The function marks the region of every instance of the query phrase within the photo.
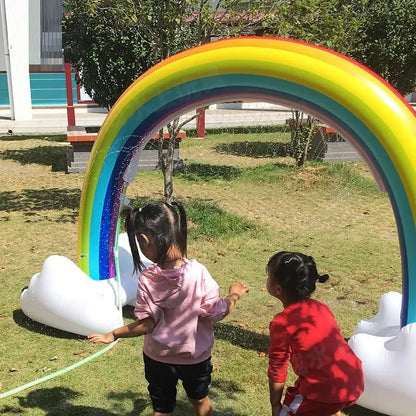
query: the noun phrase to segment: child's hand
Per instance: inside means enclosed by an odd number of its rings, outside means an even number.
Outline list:
[[[238,282],[234,282],[230,287],[229,290],[229,294],[236,294],[238,297],[239,298],[241,297],[249,291],[249,288],[243,282],[239,281]]]
[[[101,342],[102,343],[109,344],[115,341],[115,338],[112,332],[102,335],[103,334],[92,334],[88,336],[89,341],[95,343]]]
[[[225,315],[228,315],[234,308],[236,303],[241,297],[242,296],[249,291],[249,289],[245,284],[240,281],[236,282],[235,282],[230,286],[229,290],[229,294],[226,296],[225,301],[227,304],[227,310]]]

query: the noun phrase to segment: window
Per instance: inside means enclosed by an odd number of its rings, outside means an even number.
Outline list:
[[[62,23],[61,23],[64,10],[63,9],[62,0],[41,0],[41,64],[46,64],[51,65],[58,64],[62,64],[63,55],[62,50]]]

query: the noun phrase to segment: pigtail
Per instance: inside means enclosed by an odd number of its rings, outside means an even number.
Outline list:
[[[311,294],[315,291],[316,287],[315,283],[316,281],[313,271],[311,272],[310,267],[303,262],[302,258],[297,258],[296,264],[294,272],[295,276],[294,283],[295,288],[294,293],[299,300],[304,299],[310,298]]]
[[[178,223],[179,221],[179,229],[181,233],[182,237],[182,241],[178,242],[180,246],[181,247],[179,247],[185,257],[187,256],[187,216],[185,208],[182,202],[178,201],[173,201],[172,200],[171,205],[177,207],[179,214]]]
[[[321,275],[318,273],[316,263],[313,257],[311,256],[307,256],[307,258],[313,267],[316,272],[316,281],[318,281],[320,283],[324,283],[329,279],[329,275],[327,274]]]
[[[320,283],[324,283],[329,279],[329,275],[327,274],[323,274],[325,275],[318,275],[317,281]]]
[[[140,257],[140,253],[138,249],[136,235],[136,227],[138,218],[141,214],[141,208],[134,208],[128,207],[123,210],[122,215],[124,218],[125,229],[127,233],[130,247],[132,254],[133,263],[135,272],[140,272],[144,269],[144,265]]]

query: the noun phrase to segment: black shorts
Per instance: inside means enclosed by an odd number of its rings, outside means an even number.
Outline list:
[[[168,364],[156,361],[143,354],[145,369],[145,376],[148,383],[148,390],[151,398],[154,411],[161,413],[172,413],[176,404],[176,396],[177,392],[176,388],[178,380],[181,380],[186,393],[189,398],[199,400],[208,396],[211,379],[212,366],[210,358],[198,364],[184,365]]]

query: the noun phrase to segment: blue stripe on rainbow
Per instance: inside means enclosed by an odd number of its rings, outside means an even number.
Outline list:
[[[403,270],[403,291],[402,324],[416,321],[416,257],[414,252],[416,245],[416,188],[412,176],[416,170],[416,126],[415,115],[396,93],[372,74],[349,60],[325,50],[297,42],[266,38],[236,38],[193,49],[178,55],[152,69],[132,85],[114,106],[100,131],[89,165],[81,201],[79,258],[82,269],[94,279],[106,279],[114,276],[114,248],[121,195],[125,185],[123,176],[136,149],[140,148],[153,132],[182,112],[207,104],[232,99],[256,99],[280,103],[309,112],[338,130],[361,150],[367,158],[374,172],[380,175],[392,201],[400,236]],[[237,48],[247,48],[246,61],[232,57]],[[308,64],[308,59],[314,59],[319,65]],[[258,48],[267,50],[268,54],[258,53]],[[189,65],[189,59],[196,63],[193,67]],[[338,70],[338,78],[332,75]]]

